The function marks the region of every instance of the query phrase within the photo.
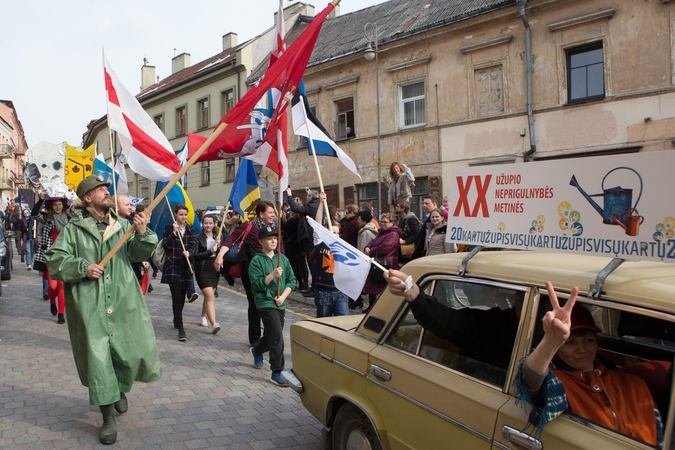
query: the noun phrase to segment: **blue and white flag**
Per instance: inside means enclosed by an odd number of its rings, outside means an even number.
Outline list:
[[[371,265],[369,257],[352,246],[309,217],[308,216],[307,220],[314,230],[314,232],[330,249],[334,259],[334,271],[333,275],[335,287],[352,299],[356,299],[360,296],[366,281]]]
[[[327,132],[323,126],[309,109],[306,96],[304,92],[304,86],[301,82],[300,87],[292,99],[292,118],[294,131],[296,135],[303,136],[309,139],[308,126],[311,134],[314,147],[317,156],[330,156],[339,158],[343,165],[357,176],[362,182],[362,179],[353,160],[328,136]],[[311,147],[308,141],[308,146],[311,154]]]
[[[187,139],[184,145],[181,149],[177,156],[181,167],[183,167],[186,163],[188,159],[188,142]],[[184,187],[186,184],[187,172],[179,179],[178,183],[179,181]]]

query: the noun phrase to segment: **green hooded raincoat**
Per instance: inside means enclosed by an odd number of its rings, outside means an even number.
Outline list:
[[[161,379],[161,368],[155,335],[148,309],[130,263],[145,260],[151,255],[158,240],[156,234],[148,227],[144,235],[134,234],[120,249],[105,267],[103,275],[96,280],[86,277],[86,268],[93,263],[99,263],[131,225],[127,220],[118,221],[114,211],[110,212],[110,225],[103,239],[92,217],[83,217],[80,210],[61,233],[45,255],[50,276],[54,279],[64,282],[67,323],[74,357],[81,383],[89,389],[89,400],[91,405],[108,405],[120,400],[120,392],[130,392],[134,381],[151,382]]]

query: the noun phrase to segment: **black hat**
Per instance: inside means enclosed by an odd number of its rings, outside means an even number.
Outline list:
[[[92,174],[82,180],[77,187],[76,192],[77,196],[82,200],[85,195],[92,190],[100,186],[105,185],[106,187],[110,186],[111,182],[104,181],[102,177]]]
[[[277,236],[278,231],[276,227],[275,226],[267,225],[269,226],[265,226],[259,230],[258,231],[258,239],[260,240],[266,238],[270,236]]]

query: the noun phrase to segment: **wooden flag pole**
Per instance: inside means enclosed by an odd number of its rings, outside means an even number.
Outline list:
[[[149,216],[154,209],[187,171],[208,148],[213,142],[227,127],[228,123],[221,123],[214,131],[210,137],[205,141],[195,153],[176,174],[173,178],[164,188],[160,193],[150,204],[142,214]],[[114,255],[131,236],[135,231],[135,227],[131,226],[101,261],[98,266],[104,267]]]
[[[177,221],[176,220],[173,212],[171,209],[171,205],[167,197],[164,197],[168,206],[173,222]],[[177,232],[183,251],[186,251],[186,249],[182,238],[180,232]],[[191,273],[195,273],[194,272],[188,257],[187,262]],[[187,227],[187,222],[186,225]]]
[[[302,103],[302,109],[305,120],[305,124],[307,129],[309,143],[312,153],[314,162],[318,177],[321,192],[324,192],[324,188],[320,171],[318,163],[318,159],[316,153],[313,141],[311,136],[311,132],[309,124],[309,120],[306,113],[303,97],[301,95],[300,100]],[[328,205],[327,203],[327,199],[323,200],[324,205],[325,213],[328,217],[328,223],[327,228],[331,231],[332,218],[330,218]],[[323,225],[323,219],[322,217],[321,225]]]
[[[227,212],[229,209],[230,204],[231,204],[229,200],[228,200],[227,204],[224,210],[225,215],[224,214],[221,221],[221,226],[219,227],[219,231],[217,237],[217,238],[219,241],[222,237],[222,233],[224,226],[225,216],[227,213]]]
[[[117,216],[119,214],[118,209],[117,193],[115,179],[115,163],[112,134],[113,132],[108,121],[109,149],[110,147],[112,166],[112,176],[113,194],[115,198],[115,212]],[[105,75],[105,52],[103,46],[102,51],[104,71],[104,86],[106,82]],[[109,105],[108,95],[106,89],[106,104],[108,110],[108,103]],[[109,116],[109,110],[108,113]]]

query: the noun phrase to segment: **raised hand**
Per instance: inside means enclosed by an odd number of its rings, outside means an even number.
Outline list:
[[[574,286],[569,298],[564,307],[560,306],[556,293],[551,282],[546,282],[546,286],[548,291],[552,310],[546,313],[542,321],[545,333],[548,338],[561,345],[569,338],[571,326],[571,314],[577,298],[578,292],[578,288]]]

